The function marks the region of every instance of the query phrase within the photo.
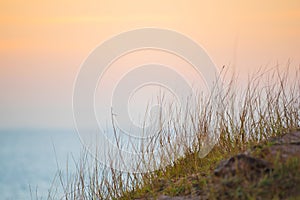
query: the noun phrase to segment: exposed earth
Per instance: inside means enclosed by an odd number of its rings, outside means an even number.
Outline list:
[[[195,182],[193,194],[181,196],[173,196],[173,197],[161,194],[154,198],[140,198],[143,199],[173,200],[185,200],[189,199],[193,200],[200,199],[281,199],[300,199],[300,169],[299,165],[300,159],[300,130],[299,130],[277,137],[269,138],[268,142],[263,142],[250,148],[246,151],[233,156],[225,160],[221,161],[218,165],[207,178],[209,180],[206,189],[201,188],[198,183],[203,175],[195,174],[188,175],[186,179],[191,182]]]

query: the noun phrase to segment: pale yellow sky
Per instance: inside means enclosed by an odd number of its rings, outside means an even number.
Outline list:
[[[225,65],[242,73],[246,74],[250,71],[254,71],[262,66],[273,66],[277,62],[284,68],[289,58],[294,66],[299,66],[300,62],[300,0],[281,1],[277,0],[258,1],[240,1],[236,0],[222,1],[203,1],[199,0],[189,1],[165,1],[161,0],[147,1],[136,0],[132,1],[36,1],[26,1],[14,0],[12,1],[1,1],[0,6],[0,89],[1,93],[0,106],[0,127],[29,126],[69,126],[72,122],[71,106],[72,88],[77,72],[82,62],[97,45],[114,35],[131,29],[146,27],[154,27],[171,29],[187,35],[204,47],[218,67]]]

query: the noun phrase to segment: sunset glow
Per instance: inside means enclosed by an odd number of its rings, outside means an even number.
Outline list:
[[[224,65],[231,71],[235,70],[245,75],[250,71],[254,71],[263,66],[273,67],[277,62],[284,69],[290,59],[291,66],[300,66],[300,1],[296,0],[284,1],[237,1],[233,0],[227,1],[141,1],[135,0],[129,1],[22,1],[1,1],[0,6],[0,89],[1,93],[0,106],[0,127],[72,127],[71,100],[74,80],[82,62],[97,45],[118,33],[138,28],[149,27],[154,27],[170,29],[185,34],[201,45],[208,53],[219,69]]]

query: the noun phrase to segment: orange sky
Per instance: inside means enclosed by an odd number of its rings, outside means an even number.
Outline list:
[[[168,28],[182,33],[192,38],[204,47],[218,67],[225,65],[240,72],[245,74],[262,66],[273,66],[277,61],[283,68],[290,58],[293,66],[300,66],[300,0],[278,1],[240,1],[236,0],[222,1],[174,1],[155,1],[100,1],[16,1],[1,1],[0,6],[0,111],[0,127],[72,127],[72,118],[71,103],[73,83],[80,65],[92,49],[106,39],[118,33],[137,28],[148,27]]]

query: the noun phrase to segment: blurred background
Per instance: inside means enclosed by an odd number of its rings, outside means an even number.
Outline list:
[[[0,7],[0,114],[0,128],[73,128],[72,107],[71,107],[73,84],[82,62],[97,45],[116,34],[129,30],[146,27],[154,27],[172,29],[190,37],[202,46],[220,69],[224,65],[233,71],[237,71],[242,76],[247,76],[248,72],[255,71],[261,67],[272,67],[277,64],[282,68],[286,67],[289,60],[292,66],[299,66],[300,60],[300,2],[296,0],[282,1],[239,1],[230,0],[225,2],[221,1],[149,1],[130,1],[37,1],[2,1]]]

